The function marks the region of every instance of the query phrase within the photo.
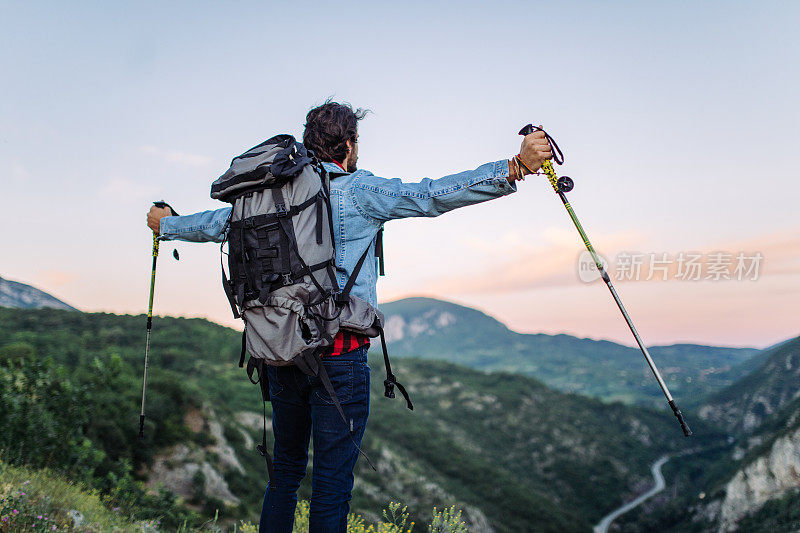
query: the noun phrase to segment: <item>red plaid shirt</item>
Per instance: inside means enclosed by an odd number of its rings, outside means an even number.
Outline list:
[[[370,341],[369,337],[346,331],[340,330],[335,337],[333,347],[331,352],[321,354],[324,356],[335,356],[355,350],[361,347],[370,345]]]
[[[335,356],[355,350],[361,347],[370,345],[369,337],[346,331],[340,330],[335,337],[333,347],[331,353],[324,353],[323,356]],[[337,161],[332,161],[337,165],[344,170],[341,164]]]

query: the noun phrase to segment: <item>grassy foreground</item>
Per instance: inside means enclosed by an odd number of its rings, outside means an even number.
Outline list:
[[[0,532],[21,531],[43,532],[50,531],[79,531],[96,532],[117,531],[140,531],[145,524],[138,525],[130,523],[119,513],[107,508],[96,491],[64,479],[45,469],[35,470],[24,467],[12,466],[0,460]]]
[[[151,533],[169,530],[160,528],[160,520],[133,522],[121,513],[120,508],[107,508],[98,491],[64,479],[46,469],[34,470],[29,468],[10,465],[0,460],[0,533],[21,531],[41,533],[53,531],[65,531],[87,533],[111,532],[120,533],[136,532]],[[383,522],[378,525],[367,525],[363,517],[353,514],[349,516],[348,533],[410,533],[415,525],[409,519],[408,509],[393,501],[383,513]],[[461,517],[461,511],[452,508],[441,510],[434,509],[428,531],[434,533],[467,533],[467,528]],[[257,525],[243,521],[225,529],[214,519],[198,527],[179,526],[175,531],[182,533],[197,531],[257,533]],[[308,531],[309,519],[309,502],[299,501],[296,512],[294,531],[298,533]]]

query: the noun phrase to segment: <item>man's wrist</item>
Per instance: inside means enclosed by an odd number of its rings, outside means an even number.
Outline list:
[[[507,180],[511,184],[516,181],[518,173],[515,167],[515,163],[512,158],[507,161],[509,170]]]
[[[524,181],[524,175],[521,166],[520,166],[516,157],[512,157],[512,158],[508,160],[508,165],[509,171],[508,182],[512,183],[517,180]]]
[[[520,179],[524,180],[524,176],[535,174],[522,160],[519,154],[513,157],[519,169],[521,177]]]

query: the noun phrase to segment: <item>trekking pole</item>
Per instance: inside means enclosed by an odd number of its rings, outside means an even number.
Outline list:
[[[545,160],[541,167],[554,190],[560,198],[579,233],[596,266],[613,297],[658,383],[667,400],[670,407],[677,418],[686,437],[692,436],[692,432],[686,423],[681,412],[677,407],[660,373],[631,320],[605,269],[591,244],[574,211],[566,198],[565,193],[571,191],[574,186],[573,180],[566,176],[558,177],[550,160]],[[538,130],[543,132],[551,147],[554,161],[559,165],[563,164],[563,154],[556,143],[549,134],[539,127],[528,124],[520,130],[519,135],[528,135]]]
[[[154,290],[157,260],[159,252],[159,234],[153,231],[153,244],[152,253],[153,255],[148,306],[144,370],[139,432],[139,439],[144,439],[145,403],[147,379],[147,374],[149,363],[149,352],[152,322],[152,315],[154,296]],[[158,201],[153,204],[160,208],[168,207],[171,211],[173,216],[179,216],[172,207],[163,201]],[[176,248],[173,252],[173,255],[177,261],[179,256]]]

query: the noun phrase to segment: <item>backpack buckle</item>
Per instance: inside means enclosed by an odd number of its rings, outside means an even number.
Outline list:
[[[288,213],[286,208],[284,204],[280,203],[281,204],[276,204],[276,215],[279,217],[286,217]]]
[[[290,285],[294,283],[293,282],[291,275],[291,274],[286,273],[288,274],[282,274],[283,279],[283,283],[286,285]]]
[[[385,397],[392,399],[395,398],[394,387],[394,382],[389,380],[390,379],[386,379],[384,382],[385,390],[385,394],[384,392]]]

